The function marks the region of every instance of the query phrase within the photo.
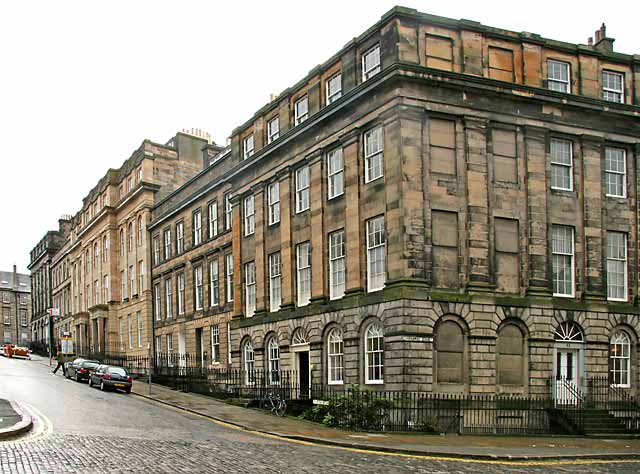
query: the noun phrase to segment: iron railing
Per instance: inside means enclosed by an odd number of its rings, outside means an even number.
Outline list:
[[[218,398],[235,398],[250,402],[260,400],[270,393],[291,401],[298,401],[307,407],[309,418],[334,426],[356,431],[437,432],[451,432],[469,434],[508,434],[585,433],[585,414],[592,409],[605,410],[620,420],[629,431],[640,431],[640,404],[623,388],[612,386],[606,377],[592,377],[581,387],[569,379],[548,378],[546,391],[533,395],[508,395],[442,394],[426,392],[371,390],[310,383],[311,377],[301,378],[298,372],[290,370],[267,371],[218,368],[207,360],[207,354],[190,354],[158,353],[151,357],[84,350],[81,354],[108,364],[124,366],[137,378],[151,375],[153,381],[178,390],[197,393]]]

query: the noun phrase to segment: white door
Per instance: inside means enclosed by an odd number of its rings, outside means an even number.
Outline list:
[[[578,375],[578,350],[557,350],[556,357],[556,401],[561,404],[576,404],[579,398]]]

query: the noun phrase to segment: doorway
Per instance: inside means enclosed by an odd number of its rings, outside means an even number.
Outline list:
[[[205,367],[205,355],[203,350],[204,346],[203,341],[203,328],[196,328],[195,332],[196,352],[196,356],[200,367]]]
[[[301,351],[296,353],[296,363],[298,375],[298,379],[299,395],[300,399],[308,399],[310,396],[310,373],[309,354],[309,350],[305,351]]]
[[[581,397],[578,382],[578,351],[569,349],[558,349],[556,352],[555,397],[558,404],[575,405]]]

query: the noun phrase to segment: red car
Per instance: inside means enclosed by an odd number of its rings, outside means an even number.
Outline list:
[[[14,357],[24,357],[30,359],[30,354],[28,348],[24,347],[19,347],[12,344],[4,344],[4,355],[9,358]]]

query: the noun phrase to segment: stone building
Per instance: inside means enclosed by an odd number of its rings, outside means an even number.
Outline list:
[[[508,31],[465,20],[453,20],[394,7],[381,20],[260,110],[232,133],[230,150],[153,209],[150,227],[155,257],[153,269],[156,351],[212,351],[215,340],[223,364],[228,351],[234,367],[250,370],[294,369],[302,389],[312,383],[460,393],[539,393],[547,391],[547,379],[556,376],[575,388],[584,388],[590,376],[606,376],[612,384],[638,392],[640,315],[638,308],[636,160],[640,151],[640,56],[617,53],[603,26],[586,45],[560,42],[529,33]]]
[[[31,299],[31,288],[29,275],[17,273],[15,264],[12,272],[6,272],[0,271],[0,305],[3,331],[1,343],[9,343],[27,346],[31,340],[30,333]]]
[[[52,277],[51,272],[52,260],[67,238],[71,227],[70,216],[63,216],[59,221],[58,230],[48,231],[30,253],[30,262],[28,266],[31,276],[32,313],[31,318],[31,341],[42,347],[48,347],[52,327],[50,327],[51,319],[48,309],[52,307]]]
[[[150,219],[150,210],[156,200],[161,199],[202,169],[202,148],[208,144],[209,137],[198,131],[193,133],[178,133],[164,145],[146,139],[118,169],[110,169],[84,199],[80,210],[70,218],[70,231],[50,260],[50,282],[52,306],[60,310],[55,329],[56,338],[66,331],[72,335],[77,353],[94,352],[111,352],[139,355],[148,353],[151,333],[151,311],[148,237],[145,228]]]
[[[232,245],[233,226],[230,199],[230,186],[220,182],[219,178],[233,169],[230,150],[210,145],[203,150],[203,159],[207,166],[184,185],[154,206],[149,230],[151,241],[152,285],[154,304],[154,345],[156,353],[179,354],[191,354],[201,364],[216,367],[226,366],[229,360],[227,341],[230,334],[230,321],[233,314],[234,287],[233,282],[234,269]],[[218,184],[210,189],[210,183]],[[178,359],[180,363],[185,363],[185,359]]]

